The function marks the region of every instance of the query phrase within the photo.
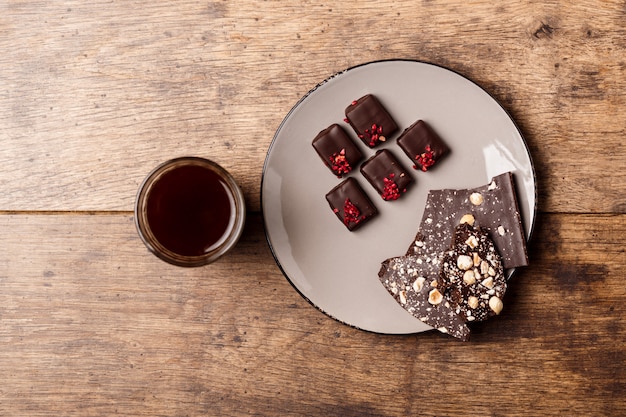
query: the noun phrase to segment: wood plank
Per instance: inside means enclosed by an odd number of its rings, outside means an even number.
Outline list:
[[[171,267],[148,253],[136,235],[131,215],[1,215],[0,293],[0,415],[43,416],[76,414],[96,416],[117,414],[143,416],[188,415],[340,415],[344,416],[423,415],[618,415],[626,410],[625,330],[626,292],[624,285],[626,215],[540,215],[534,239],[530,245],[531,265],[515,276],[505,300],[505,309],[498,318],[474,327],[472,341],[463,343],[435,332],[403,336],[380,335],[355,330],[324,316],[298,295],[280,273],[265,242],[260,216],[251,216],[241,241],[232,254],[210,266],[194,269]]]
[[[230,170],[241,184],[253,211],[259,211],[259,186],[266,149],[282,119],[302,95],[324,78],[349,66],[376,59],[401,58],[418,59],[441,64],[470,77],[494,95],[513,116],[528,141],[538,174],[540,210],[550,212],[626,213],[626,151],[622,143],[626,132],[626,13],[622,1],[596,1],[578,5],[557,1],[540,5],[529,1],[501,4],[486,1],[404,2],[317,3],[288,1],[200,2],[185,0],[170,4],[142,1],[111,3],[100,0],[87,3],[74,0],[61,3],[6,2],[1,6],[0,33],[0,144],[0,210],[131,210],[138,184],[152,167],[170,157],[190,154],[212,158]]]

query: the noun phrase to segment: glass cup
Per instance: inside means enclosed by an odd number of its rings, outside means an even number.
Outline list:
[[[237,242],[242,233],[245,221],[245,203],[243,194],[231,175],[223,168],[216,163],[203,158],[193,157],[182,157],[167,161],[156,167],[140,185],[135,204],[135,223],[140,237],[149,250],[160,258],[174,265],[189,267],[206,265],[215,261],[231,249]]]

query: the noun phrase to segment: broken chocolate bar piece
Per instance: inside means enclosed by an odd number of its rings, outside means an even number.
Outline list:
[[[502,301],[507,285],[500,257],[488,233],[480,228],[464,222],[454,229],[453,240],[450,250],[446,252],[443,258],[439,282],[439,287],[455,308],[456,313],[465,318],[468,322],[475,321],[483,321],[494,315],[499,314],[503,306]]]
[[[464,341],[469,340],[470,330],[465,323],[465,318],[457,313],[456,309],[442,293],[438,282],[439,278],[440,265],[425,256],[403,256],[385,260],[382,264],[379,274],[380,281],[385,288],[398,304],[415,317],[443,333],[449,334]]]
[[[398,130],[397,124],[380,102],[374,95],[368,94],[352,102],[345,110],[346,121],[350,124],[358,136],[368,147],[372,148],[380,143],[385,141],[394,133]]]
[[[432,127],[422,120],[419,120],[403,131],[397,140],[398,144],[405,153],[414,163],[413,168],[421,170],[425,172],[434,165],[442,158],[449,153],[449,148],[436,132],[432,128]]]
[[[378,212],[376,208],[355,178],[350,177],[345,180],[335,187],[328,193],[326,194],[326,198],[332,210],[343,224],[351,231],[356,229],[378,214]]]
[[[396,200],[407,191],[407,187],[414,181],[407,171],[393,155],[389,150],[384,149],[376,152],[377,153],[363,163],[360,169],[361,173],[365,177],[381,196],[385,201]]]
[[[471,189],[447,190],[431,190],[428,195],[423,216],[417,234],[406,254],[426,253],[434,256],[446,250],[451,240],[454,229],[464,217],[468,223],[477,225],[486,230],[495,244],[496,248],[502,259],[502,263],[505,269],[528,265],[528,261],[525,235],[518,207],[512,172],[507,172],[493,178],[489,184]]]
[[[341,126],[337,124],[333,124],[319,133],[312,141],[312,145],[323,161],[333,174],[340,178],[352,171],[363,158],[363,154]]]

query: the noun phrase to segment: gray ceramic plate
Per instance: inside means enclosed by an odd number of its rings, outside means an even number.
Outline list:
[[[426,198],[430,189],[475,187],[486,184],[492,177],[507,171],[514,171],[521,213],[527,235],[531,234],[534,221],[536,191],[533,165],[525,142],[513,120],[488,93],[463,76],[439,66],[415,61],[391,60],[374,62],[351,68],[323,81],[299,101],[282,122],[275,135],[266,157],[261,188],[261,202],[267,238],[277,263],[291,284],[311,303],[329,316],[354,327],[380,333],[400,334],[420,332],[431,329],[400,307],[379,282],[377,275],[381,262],[387,258],[404,254],[412,241],[421,219]],[[340,182],[324,165],[310,144],[316,134],[333,123],[343,124],[345,106],[367,93],[373,93],[383,103],[402,130],[418,119],[427,121],[453,150],[436,168],[426,173],[411,170],[416,182],[399,201],[384,202],[356,169],[352,172],[379,210],[380,215],[354,232],[349,232],[330,209],[324,195]],[[410,169],[412,164],[395,142],[397,133],[382,146],[390,150]],[[345,130],[353,135],[367,157],[375,152],[357,140],[348,124]]]

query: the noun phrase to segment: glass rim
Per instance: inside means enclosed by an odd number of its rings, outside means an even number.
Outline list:
[[[205,158],[193,156],[183,156],[164,161],[151,170],[139,186],[134,205],[134,222],[140,238],[149,251],[161,259],[173,265],[186,267],[203,266],[216,261],[234,247],[242,234],[246,216],[245,201],[242,191],[230,173],[216,162]],[[148,222],[146,205],[148,197],[153,186],[164,174],[182,166],[190,165],[202,166],[213,171],[225,182],[234,202],[235,208],[235,217],[228,236],[223,243],[216,248],[204,254],[193,256],[179,254],[163,246],[153,234]]]

